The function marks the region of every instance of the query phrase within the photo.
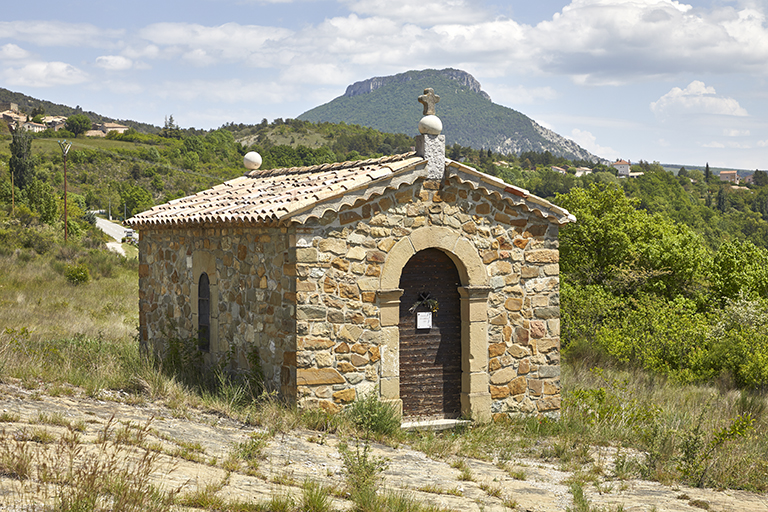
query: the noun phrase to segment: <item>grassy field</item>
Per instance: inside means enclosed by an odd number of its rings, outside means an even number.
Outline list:
[[[31,251],[22,251],[10,255],[0,256],[0,325],[7,329],[27,332],[31,340],[36,341],[64,338],[82,337],[124,341],[132,339],[136,332],[138,324],[138,280],[134,266],[115,255],[101,250],[92,257],[99,260],[108,276],[97,275],[86,285],[74,286],[58,271],[58,267],[78,258],[78,251],[60,248],[54,255],[41,256]],[[132,250],[136,256],[136,249],[128,246]]]

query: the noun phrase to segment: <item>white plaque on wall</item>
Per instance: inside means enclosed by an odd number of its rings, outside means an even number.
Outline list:
[[[417,312],[416,317],[416,329],[430,329],[432,326],[432,312]]]

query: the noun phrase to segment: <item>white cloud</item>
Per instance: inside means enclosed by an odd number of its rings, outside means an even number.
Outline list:
[[[421,1],[403,0],[344,0],[344,2],[352,12],[363,15],[378,17],[401,21],[420,26],[430,26],[446,23],[476,23],[489,18],[488,14],[480,2],[473,0],[425,0]]]
[[[222,59],[230,61],[245,61],[255,53],[263,51],[265,46],[284,39],[291,35],[292,31],[277,27],[270,27],[232,23],[209,27],[197,24],[181,23],[156,23],[148,26],[140,31],[139,35],[153,45],[145,49],[153,49],[143,55],[150,58],[152,53],[158,57],[163,55],[163,47],[179,48],[185,59],[196,65],[210,65]]]
[[[62,85],[72,85],[85,82],[89,77],[86,73],[71,65],[63,62],[34,62],[17,69],[8,68],[3,72],[5,81],[10,85],[16,86],[37,87],[46,87]]]
[[[729,137],[740,137],[749,136],[750,134],[750,130],[728,129],[727,128],[723,130],[723,135]]]
[[[0,46],[0,59],[5,60],[17,60],[27,58],[30,56],[29,52],[14,44],[9,43],[2,46]]]
[[[725,148],[725,145],[721,143],[716,141],[712,141],[712,142],[704,144],[702,144],[702,147],[709,148],[715,148],[719,149],[721,148]]]
[[[83,23],[79,24],[54,21],[13,21],[11,22],[0,22],[0,38],[14,39],[29,42],[39,46],[76,47],[82,46],[103,48],[112,46],[114,41],[124,34],[125,30],[112,30],[102,29],[93,25]]]
[[[104,69],[115,71],[127,70],[133,67],[133,62],[128,58],[121,56],[110,55],[108,56],[101,56],[96,59],[96,65]]]
[[[756,70],[768,74],[763,62],[768,61],[768,33],[757,10],[744,8],[692,9],[689,5],[671,0],[574,0],[549,20],[532,27],[504,17],[491,18],[480,0],[426,0],[422,3],[403,0],[342,0],[351,14],[326,18],[321,22],[292,31],[281,27],[232,23],[213,26],[189,23],[157,23],[146,26],[127,42],[120,54],[129,59],[170,59],[198,67],[233,63],[259,68],[275,68],[287,77],[301,77],[301,67],[324,65],[338,71],[334,76],[320,75],[324,83],[340,82],[348,76],[362,77],[395,73],[406,69],[454,67],[468,69],[478,76],[492,77],[516,73],[566,75],[579,85],[617,85],[638,79],[694,73]],[[553,96],[549,86],[533,89],[508,90],[510,96],[517,95],[517,104],[530,104]],[[493,94],[494,99],[509,96]]]
[[[211,65],[215,63],[216,59],[205,50],[200,48],[198,48],[191,51],[187,52],[183,55],[183,59],[188,62],[194,65],[199,67],[203,67]]]
[[[765,73],[764,63],[768,57],[768,36],[762,12],[748,8],[720,7],[712,9],[694,9],[689,5],[671,0],[574,0],[551,19],[532,27],[524,42],[529,56],[542,71],[573,76],[581,84],[612,84],[625,83],[631,78],[646,78],[650,76],[672,76],[682,73],[753,71]]]
[[[685,115],[698,114],[723,115],[743,117],[748,115],[747,111],[733,98],[717,96],[714,87],[707,87],[702,81],[693,81],[684,89],[675,87],[657,101],[650,104],[651,109],[659,118],[667,118]]]
[[[619,152],[609,147],[605,147],[598,144],[595,136],[590,132],[577,129],[573,129],[571,133],[571,139],[585,149],[594,154],[604,158],[610,159],[619,158]]]

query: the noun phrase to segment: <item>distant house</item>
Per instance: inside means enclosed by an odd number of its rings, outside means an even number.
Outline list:
[[[44,131],[47,127],[45,124],[32,122],[33,121],[26,121],[20,125],[24,130],[29,131],[36,133]]]
[[[645,175],[643,172],[630,172],[631,165],[629,161],[618,160],[611,165],[617,169],[617,174],[619,178],[633,178]]]
[[[721,171],[719,175],[721,181],[726,181],[731,183],[738,184],[739,183],[739,179],[737,171],[733,170],[729,171]]]
[[[129,127],[115,123],[97,123],[99,124],[94,124],[94,128],[86,132],[84,136],[93,137],[104,137],[110,132],[116,132],[121,134],[125,132],[130,129]]]
[[[2,111],[2,119],[7,122],[10,127],[14,128],[26,122],[26,116],[22,115],[17,112],[10,110]]]
[[[556,172],[560,174],[566,174],[567,171],[564,169],[560,167],[556,166],[551,166],[551,170]]]
[[[630,162],[622,160],[618,160],[611,165],[618,170],[617,171],[619,177],[628,177],[630,174],[630,166],[631,166]]]
[[[66,117],[62,116],[45,116],[42,121],[47,127],[55,131],[57,131],[65,127],[66,123]]]
[[[113,131],[121,134],[129,130],[129,127],[115,123],[102,123],[96,125],[98,129],[106,134]]]
[[[743,181],[748,184],[754,184],[754,173],[745,177]]]
[[[576,169],[575,176],[577,177],[581,177],[593,173],[592,169],[590,169],[586,167],[579,167],[577,168]]]

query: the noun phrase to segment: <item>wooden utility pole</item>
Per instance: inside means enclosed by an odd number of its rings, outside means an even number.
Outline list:
[[[13,217],[15,213],[15,187],[14,183],[13,170],[12,170],[9,165],[9,173],[11,178],[12,192],[12,207],[11,216]]]
[[[59,144],[62,151],[64,162],[64,219],[65,237],[65,241],[69,240],[68,239],[68,225],[67,202],[67,154],[71,147],[71,143],[70,143],[65,140],[63,141],[58,141]]]

